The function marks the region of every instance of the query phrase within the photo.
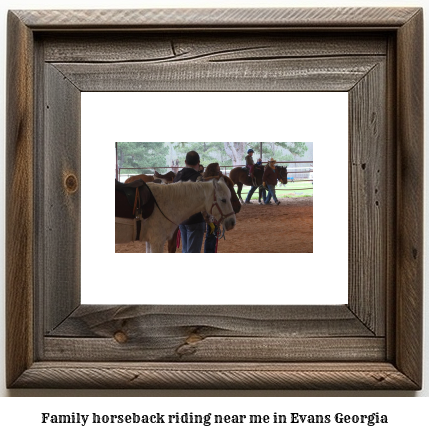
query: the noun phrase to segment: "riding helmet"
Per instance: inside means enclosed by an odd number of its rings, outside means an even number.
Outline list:
[[[248,149],[247,153],[254,152],[254,150],[252,149]]]

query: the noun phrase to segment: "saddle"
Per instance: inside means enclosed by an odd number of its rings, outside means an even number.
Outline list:
[[[124,218],[129,218],[133,219],[140,215],[144,219],[149,218],[153,212],[155,204],[155,198],[147,185],[144,181],[140,179],[131,183],[127,184],[119,182],[115,178],[115,217]]]

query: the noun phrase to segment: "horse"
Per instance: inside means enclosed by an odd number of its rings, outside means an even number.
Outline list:
[[[252,186],[254,187],[253,182],[248,172],[247,168],[240,167],[236,167],[230,171],[229,176],[233,183],[238,186],[238,190],[237,194],[240,201],[244,204],[244,202],[241,196],[241,193],[243,185]],[[254,168],[254,176],[256,180],[258,186],[262,186],[263,169],[255,165]]]
[[[231,204],[233,209],[236,214],[240,212],[241,208],[240,202],[234,189],[234,184],[230,178],[224,175],[218,176],[206,176],[207,171],[204,176],[204,181],[215,179],[219,181],[221,177],[226,183],[230,191],[231,195]],[[177,239],[178,235],[179,227],[177,227],[171,239],[168,240],[168,253],[175,253],[177,248],[179,244]]]
[[[175,174],[173,171],[169,171],[169,172],[163,175],[159,173],[155,170],[154,172],[154,176],[143,174],[132,176],[127,179],[126,179],[124,183],[128,184],[140,179],[147,183],[153,182],[156,183],[172,183],[175,176]]]
[[[155,199],[156,205],[153,212],[149,218],[143,221],[139,241],[146,241],[146,253],[162,253],[165,242],[171,239],[178,225],[193,214],[204,211],[213,216],[216,223],[223,224],[227,232],[235,227],[236,221],[235,214],[231,204],[231,193],[224,179],[214,180],[205,182],[183,182],[168,184],[149,184],[150,189]]]
[[[257,183],[257,187],[254,186],[248,172],[248,168],[238,167],[232,169],[229,175],[234,184],[238,185],[238,190],[237,194],[241,202],[244,203],[241,196],[241,193],[243,185],[252,186],[251,190],[252,194],[256,189],[256,188],[262,185],[262,180],[264,169],[257,165],[254,165],[254,175],[256,179]],[[285,184],[287,183],[287,167],[276,165],[275,168],[276,175],[278,180]]]
[[[176,175],[173,171],[169,171],[169,172],[163,175],[159,173],[155,170],[154,173],[154,179],[157,180],[161,180],[162,183],[167,183],[165,184],[172,183]]]

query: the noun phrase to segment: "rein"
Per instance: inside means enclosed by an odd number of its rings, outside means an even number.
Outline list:
[[[180,225],[176,223],[169,219],[163,212],[159,206],[157,202],[155,197],[149,187],[149,186],[146,185],[152,195],[153,198],[156,206],[157,206],[162,215],[170,222],[177,226],[179,226]]]

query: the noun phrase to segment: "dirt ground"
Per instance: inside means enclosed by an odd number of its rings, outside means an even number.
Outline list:
[[[237,222],[235,229],[225,233],[225,238],[218,241],[218,253],[313,253],[313,197],[303,197],[301,198],[287,198],[281,199],[281,205],[260,205],[254,199],[251,204],[243,204],[240,213],[236,214]],[[115,253],[135,253],[140,252],[145,253],[145,243],[135,242],[130,244],[115,245]],[[181,254],[181,245],[176,252]],[[163,251],[167,253],[167,245]]]

